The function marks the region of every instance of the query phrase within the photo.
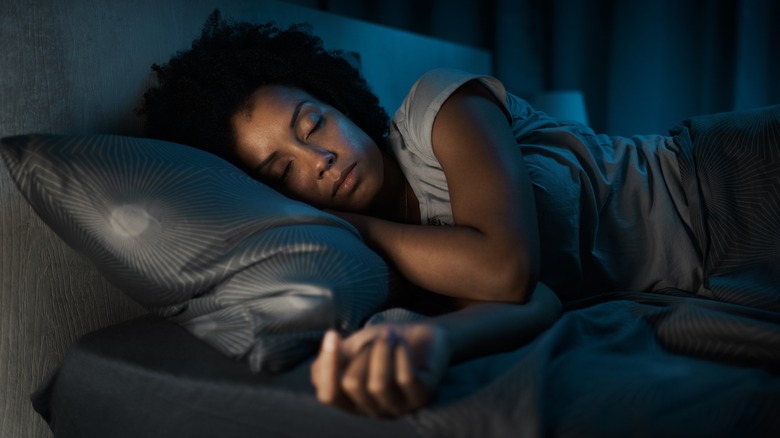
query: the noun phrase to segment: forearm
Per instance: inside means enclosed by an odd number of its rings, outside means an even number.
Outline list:
[[[529,341],[554,323],[560,315],[561,304],[556,295],[542,283],[538,283],[527,303],[521,305],[498,303],[480,303],[431,319],[432,323],[444,330],[451,354],[451,362],[458,362],[485,355],[511,350]]]
[[[368,217],[359,218],[351,217],[351,221],[356,224],[367,243],[395,266],[401,274],[411,282],[426,290],[451,297],[482,301],[522,302],[536,281],[531,257],[524,247],[524,242],[518,237],[501,242],[490,242],[491,237],[474,228],[459,226],[442,227],[406,225]]]

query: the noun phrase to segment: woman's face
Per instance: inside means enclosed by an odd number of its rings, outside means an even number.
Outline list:
[[[381,189],[384,177],[383,156],[373,140],[339,111],[298,88],[274,85],[261,87],[249,98],[248,107],[235,114],[231,120],[236,139],[238,157],[247,166],[254,177],[291,197],[318,207],[345,211],[364,212],[369,208]]]

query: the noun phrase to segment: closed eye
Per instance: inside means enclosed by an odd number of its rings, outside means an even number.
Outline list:
[[[316,131],[321,127],[323,122],[323,118],[322,116],[318,116],[316,123],[314,124],[308,133],[307,132],[306,139],[307,139]]]
[[[287,163],[287,164],[282,174],[279,179],[280,182],[283,183],[287,180],[292,170],[293,166],[293,162],[292,160]]]

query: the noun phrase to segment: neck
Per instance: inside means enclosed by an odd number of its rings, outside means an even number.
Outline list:
[[[419,209],[416,197],[410,187],[400,167],[394,157],[388,153],[383,152],[383,163],[384,175],[382,188],[371,210],[371,215],[393,221],[407,223],[405,222],[413,223],[419,219]]]

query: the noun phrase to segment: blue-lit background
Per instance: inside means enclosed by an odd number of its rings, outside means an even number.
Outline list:
[[[494,73],[512,92],[528,98],[546,90],[578,89],[584,92],[590,124],[596,131],[621,135],[663,133],[686,116],[780,103],[780,2],[772,0],[400,0],[287,0],[292,3],[491,50],[494,56]]]

